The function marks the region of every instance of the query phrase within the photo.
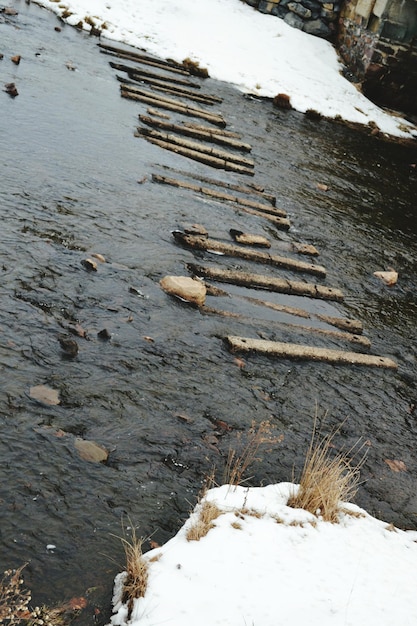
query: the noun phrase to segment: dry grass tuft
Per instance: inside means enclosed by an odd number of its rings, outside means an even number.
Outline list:
[[[266,420],[257,425],[253,422],[246,436],[246,442],[241,445],[241,434],[238,435],[238,444],[241,448],[240,452],[230,447],[226,464],[224,479],[224,483],[236,486],[242,484],[244,474],[252,463],[260,459],[257,456],[261,446],[267,444],[274,444],[282,440],[281,438],[273,438],[271,435],[271,426],[270,421]]]
[[[186,535],[187,541],[198,541],[203,537],[207,535],[210,530],[214,527],[213,521],[219,517],[223,512],[214,502],[204,501],[201,505],[200,515],[196,523],[189,528]]]
[[[148,562],[143,556],[142,547],[144,539],[137,536],[135,528],[132,525],[131,537],[129,541],[126,537],[120,538],[122,542],[125,554],[126,564],[126,575],[123,584],[122,602],[128,604],[128,619],[130,618],[133,608],[134,600],[145,596],[148,582]]]
[[[349,453],[338,453],[334,455],[330,452],[333,447],[332,441],[335,433],[318,440],[315,425],[312,437],[301,476],[299,490],[291,496],[288,502],[288,506],[304,509],[315,515],[320,515],[323,520],[334,523],[338,521],[338,516],[341,511],[341,503],[352,499],[356,493],[360,474],[360,470],[363,460],[358,464],[353,466],[349,457]]]

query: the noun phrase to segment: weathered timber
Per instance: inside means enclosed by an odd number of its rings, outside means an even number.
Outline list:
[[[272,309],[283,313],[308,319],[311,318],[315,318],[339,329],[356,335],[362,334],[363,330],[363,324],[358,320],[328,316],[311,313],[303,309],[284,305],[246,296],[239,296],[254,304]]]
[[[221,115],[217,115],[195,107],[191,107],[179,102],[175,103],[167,100],[150,92],[139,93],[130,89],[128,85],[121,85],[121,93],[122,97],[142,102],[163,109],[177,112],[187,116],[201,118],[214,124],[223,127],[227,125],[224,119]]]
[[[119,82],[124,83],[133,87],[136,85],[145,83],[150,86],[153,91],[157,91],[181,97],[210,106],[223,101],[220,99],[203,94],[197,94],[183,88],[172,85],[168,86],[168,84],[152,79],[138,78],[134,75],[129,75],[129,79],[118,75],[115,76]]]
[[[166,83],[169,85],[173,84],[188,88],[192,88],[197,90],[202,89],[200,85],[188,79],[183,79],[172,76],[165,76],[159,73],[147,71],[142,68],[134,67],[120,63],[116,63],[111,61],[109,63],[112,68],[121,71],[126,72],[130,78],[134,78],[136,80],[143,80],[150,79],[157,80],[162,83]]]
[[[144,95],[148,97],[153,97],[158,100],[168,103],[178,105],[189,106],[175,99],[160,95],[153,92],[147,91],[131,84],[121,82],[121,89],[131,92],[135,94]],[[220,115],[220,114],[205,112],[215,117]],[[194,107],[198,110],[203,110],[196,107]],[[193,106],[189,108],[194,108]]]
[[[238,204],[236,208],[240,211],[256,216],[260,217],[267,220],[281,230],[289,230],[290,226],[291,226],[290,222],[287,218],[279,217],[263,211],[255,210],[245,206]]]
[[[194,274],[201,277],[205,277],[216,281],[239,285],[255,289],[260,289],[289,294],[303,296],[320,299],[340,301],[344,299],[343,293],[338,289],[310,283],[306,283],[285,279],[252,273],[199,266],[194,264],[189,264],[188,268]]]
[[[162,148],[172,151],[180,155],[205,164],[218,169],[223,169],[227,171],[231,171],[242,174],[252,176],[254,175],[254,170],[235,163],[214,157],[208,154],[185,148],[175,144],[150,137],[145,137],[147,141]]]
[[[147,137],[174,144],[182,147],[188,149],[205,154],[227,161],[241,165],[248,168],[254,168],[254,161],[236,154],[200,143],[179,137],[175,134],[163,132],[149,128],[143,128],[137,127],[137,134],[147,138]]]
[[[212,132],[226,136],[238,139],[242,139],[240,134],[233,131],[231,131],[223,129],[213,129]],[[184,122],[184,125],[190,128],[196,129],[207,130],[207,127],[201,125],[196,123],[190,122]]]
[[[316,314],[316,318],[326,323],[337,327],[343,330],[357,334],[361,334],[363,331],[363,325],[361,321],[353,319],[348,319],[329,316],[324,315],[320,314]]]
[[[323,266],[302,262],[292,258],[275,255],[260,251],[243,248],[235,245],[221,242],[208,238],[184,233],[180,231],[173,231],[174,238],[182,244],[199,250],[212,251],[220,253],[229,256],[241,258],[250,261],[267,264],[299,272],[304,272],[325,278],[326,271]]]
[[[255,352],[286,359],[307,360],[326,362],[332,364],[362,365],[383,368],[397,369],[398,365],[390,358],[340,350],[329,349],[297,344],[255,339],[251,338],[235,336],[227,336],[225,339],[229,347],[232,351]]]
[[[170,119],[170,115],[169,115],[157,110],[158,109],[153,109],[152,107],[148,107],[147,110],[148,113],[153,116],[159,117],[163,119],[169,120]]]
[[[235,319],[242,323],[256,325],[258,328],[265,327],[269,330],[272,328],[279,328],[285,330],[289,330],[296,333],[319,335],[332,339],[349,343],[360,346],[363,348],[371,348],[371,343],[369,339],[360,335],[356,335],[348,332],[336,331],[298,324],[289,323],[278,320],[260,320],[237,313],[211,307],[206,304],[199,308],[202,313],[207,313]]]
[[[223,181],[202,175],[196,174],[168,166],[163,166],[163,168],[185,176],[194,180],[198,180],[212,185],[247,194],[248,195],[257,195],[262,197],[269,202],[272,206],[276,206],[276,197],[273,195],[260,190],[256,188],[257,186],[228,183]],[[200,127],[207,129],[210,127]],[[214,129],[215,132],[218,129]]]
[[[139,116],[140,121],[148,126],[167,131],[171,131],[182,135],[204,140],[233,148],[246,152],[250,152],[252,147],[248,144],[226,136],[213,132],[214,131],[208,127],[205,131],[193,129],[183,125],[166,122],[141,114]]]
[[[248,246],[252,246],[266,248],[271,248],[271,242],[267,238],[263,236],[250,233],[246,233],[242,231],[234,229],[230,229],[229,232],[230,236],[238,243],[242,245]]]
[[[181,64],[176,63],[173,61],[166,61],[131,51],[127,51],[123,49],[101,43],[97,44],[101,48],[100,52],[118,57],[128,59],[143,64],[148,65],[169,71],[177,74],[181,74],[189,77],[192,73]]]
[[[359,320],[343,318],[312,313],[301,308],[284,305],[252,297],[234,294],[234,297],[240,298],[258,306],[263,306],[269,308],[278,312],[301,318],[308,319],[315,318],[350,334],[359,335],[363,333],[363,325]],[[222,289],[206,283],[207,293],[212,296],[221,297],[233,297],[230,293]]]
[[[243,207],[252,209],[278,217],[286,217],[286,213],[284,210],[274,207],[267,206],[261,203],[214,190],[206,187],[204,187],[176,179],[159,175],[153,174],[151,179],[155,182],[159,183],[187,189],[198,192],[216,199],[232,202],[240,205]]]

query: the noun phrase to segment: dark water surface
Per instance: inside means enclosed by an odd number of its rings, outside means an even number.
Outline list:
[[[78,623],[92,623],[94,608],[102,611],[94,619],[98,624],[106,620],[113,578],[123,565],[122,548],[113,535],[122,535],[121,521],[129,516],[141,534],[161,543],[173,535],[188,515],[207,471],[215,464],[221,473],[229,447],[248,431],[252,421],[270,420],[273,436],[280,440],[252,469],[252,485],[298,477],[311,433],[316,404],[321,416],[328,412],[323,432],[342,424],[334,444],[347,450],[360,439],[368,451],[356,502],[375,515],[404,528],[417,528],[417,413],[416,312],[417,177],[415,148],[388,143],[335,124],[311,120],[295,112],[274,110],[270,103],[252,100],[223,84],[206,80],[204,91],[223,96],[222,112],[230,127],[252,145],[256,168],[255,181],[277,195],[279,205],[287,210],[293,226],[287,235],[256,217],[236,212],[236,207],[150,182],[152,172],[178,176],[165,166],[237,183],[248,181],[168,153],[133,136],[138,114],[147,106],[122,99],[108,56],[98,53],[97,40],[62,24],[51,14],[32,5],[14,1],[20,15],[0,21],[0,83],[15,82],[20,95],[14,99],[0,92],[1,215],[0,404],[0,568],[15,567],[28,561],[25,578],[37,602],[52,603],[87,593],[90,603]],[[226,348],[221,338],[230,333],[353,349],[338,342],[293,332],[272,322],[272,314],[243,300],[241,290],[223,285],[235,298],[208,298],[210,306],[243,312],[245,321],[204,314],[168,297],[158,285],[165,274],[186,275],[188,262],[275,274],[271,268],[254,268],[243,261],[188,251],[175,244],[170,231],[193,222],[203,223],[212,236],[228,240],[229,227],[263,234],[273,239],[275,252],[280,253],[291,239],[315,244],[328,274],[324,284],[342,289],[347,299],[341,304],[316,303],[257,292],[258,297],[361,320],[372,343],[371,352],[396,359],[399,371],[274,360],[255,355],[244,358],[244,368]],[[107,463],[82,461],[74,445],[78,436],[111,450]],[[88,339],[76,337],[80,352],[75,359],[64,354],[57,338],[75,323],[87,331]],[[59,391],[62,403],[51,407],[30,398],[30,388],[41,383]],[[393,266],[400,276],[397,286],[387,289],[372,273]],[[95,252],[106,257],[96,272],[86,272],[81,261]],[[402,460],[407,471],[394,472],[385,460]],[[216,419],[226,421],[231,430],[215,430]],[[107,328],[112,339],[102,341],[97,333]],[[18,67],[9,60],[15,53],[23,56]],[[327,193],[317,188],[317,182],[329,186]]]

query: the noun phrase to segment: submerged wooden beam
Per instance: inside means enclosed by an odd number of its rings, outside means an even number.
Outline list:
[[[185,125],[175,124],[157,119],[146,115],[141,114],[139,117],[140,121],[148,126],[166,131],[171,131],[182,135],[204,140],[221,145],[233,148],[246,152],[251,152],[251,147],[248,143],[241,142],[233,138],[225,137],[224,135],[214,132],[215,130],[208,127],[204,131],[191,128]]]
[[[158,146],[199,162],[203,163],[212,167],[247,175],[252,176],[254,175],[254,170],[235,163],[206,154],[198,151],[185,148],[175,144],[150,137],[145,137],[147,141]]]
[[[248,208],[254,209],[259,212],[262,212],[279,217],[286,217],[286,212],[283,210],[275,207],[271,207],[255,201],[242,198],[229,194],[210,189],[211,188],[204,187],[176,179],[159,175],[153,174],[151,179],[155,182],[163,184],[167,184],[176,187],[183,188],[198,192],[216,199],[232,202]]]
[[[324,322],[343,331],[357,335],[363,334],[363,325],[359,320],[343,318],[312,313],[297,307],[292,307],[255,298],[246,296],[237,296],[259,306],[264,306],[273,310],[298,317],[307,319],[314,318]],[[231,295],[225,292],[223,295]]]
[[[223,188],[247,194],[260,196],[269,202],[272,206],[276,206],[276,196],[259,189],[257,185],[253,185],[251,184],[245,185],[230,183],[209,177],[202,175],[189,172],[168,166],[162,166],[166,169],[189,178]],[[210,127],[203,126],[199,128],[204,128],[209,131]],[[212,132],[217,132],[218,129],[213,129]],[[220,130],[219,132],[225,132]]]
[[[292,331],[296,333],[303,333],[316,334],[336,340],[355,344],[365,348],[371,348],[371,341],[366,337],[354,334],[348,332],[336,331],[298,324],[290,323],[279,320],[274,320],[254,319],[244,315],[226,310],[222,310],[210,307],[205,304],[199,308],[201,312],[217,315],[224,317],[233,318],[241,322],[246,324],[250,323],[259,327],[266,327],[270,330],[272,328],[279,328]]]
[[[311,264],[287,257],[280,256],[257,250],[247,249],[236,245],[221,242],[208,238],[184,233],[180,231],[173,231],[174,238],[182,244],[199,250],[212,251],[229,256],[241,258],[250,261],[267,264],[299,272],[304,272],[325,278],[326,271],[323,266]]]
[[[329,349],[297,344],[255,339],[245,337],[233,336],[228,336],[225,338],[229,347],[232,351],[255,352],[272,356],[288,359],[308,360],[325,362],[335,364],[361,365],[385,368],[397,369],[398,365],[390,358],[360,353]]]
[[[183,65],[171,61],[167,61],[132,51],[127,51],[123,49],[100,42],[98,45],[101,49],[100,52],[123,58],[162,69],[175,73],[190,76],[191,72],[186,69]]]
[[[118,81],[135,87],[135,85],[146,83],[154,91],[158,91],[180,97],[183,97],[210,106],[222,102],[222,100],[206,94],[196,93],[182,87],[163,82],[156,79],[143,77],[132,72],[128,74],[129,78],[116,75]]]
[[[177,145],[181,147],[212,156],[223,160],[238,164],[247,168],[254,168],[254,161],[252,160],[221,149],[208,146],[205,144],[185,139],[174,134],[162,132],[149,128],[143,128],[137,127],[137,135],[162,141]]]
[[[226,123],[223,117],[219,114],[214,114],[198,108],[188,106],[180,102],[176,102],[171,99],[167,99],[149,92],[132,89],[129,85],[123,84],[121,86],[121,96],[125,98],[142,102],[153,106],[180,113],[187,116],[200,118],[222,127],[226,127]]]
[[[241,139],[241,135],[238,133],[233,131],[222,129],[213,129],[212,132],[224,135],[224,136],[231,137],[238,139]],[[193,122],[184,122],[184,125],[190,128],[196,129],[200,129],[203,130],[208,128],[206,127],[201,125]]]
[[[115,70],[126,72],[130,78],[134,78],[135,80],[146,79],[153,79],[169,85],[173,84],[198,90],[202,88],[200,85],[186,78],[182,79],[174,76],[166,76],[159,73],[144,70],[143,68],[134,67],[120,63],[116,63],[110,60],[109,65]]]
[[[344,298],[343,293],[338,289],[310,283],[306,283],[285,279],[257,274],[238,271],[204,267],[193,264],[188,264],[188,268],[193,274],[211,279],[216,281],[239,285],[255,289],[262,289],[276,292],[327,300],[342,301]]]

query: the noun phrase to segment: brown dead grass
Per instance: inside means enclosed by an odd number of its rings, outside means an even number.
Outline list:
[[[125,554],[126,564],[126,575],[123,584],[123,589],[122,602],[128,605],[128,620],[131,615],[135,598],[145,597],[148,581],[148,562],[143,556],[142,547],[144,539],[137,536],[135,528],[132,525],[131,538],[121,537],[122,542]]]
[[[261,460],[257,457],[261,447],[266,444],[273,445],[283,440],[280,438],[275,438],[271,436],[272,427],[269,421],[265,420],[257,425],[253,422],[248,432],[243,436],[239,432],[236,448],[230,448],[229,451],[224,474],[224,483],[237,486],[244,482],[244,476],[249,467],[256,461]]]
[[[289,498],[288,505],[294,508],[301,508],[321,517],[325,521],[334,523],[338,521],[338,517],[341,510],[342,502],[350,501],[356,493],[359,481],[360,470],[363,460],[356,465],[352,465],[350,457],[351,452],[332,454],[333,446],[332,441],[335,434],[319,439],[315,424],[310,445],[306,457],[300,480],[299,490]]]
[[[186,539],[189,541],[198,541],[203,537],[207,535],[210,530],[214,527],[213,521],[219,517],[224,512],[219,509],[215,503],[207,501],[202,502],[198,520],[187,530]]]

